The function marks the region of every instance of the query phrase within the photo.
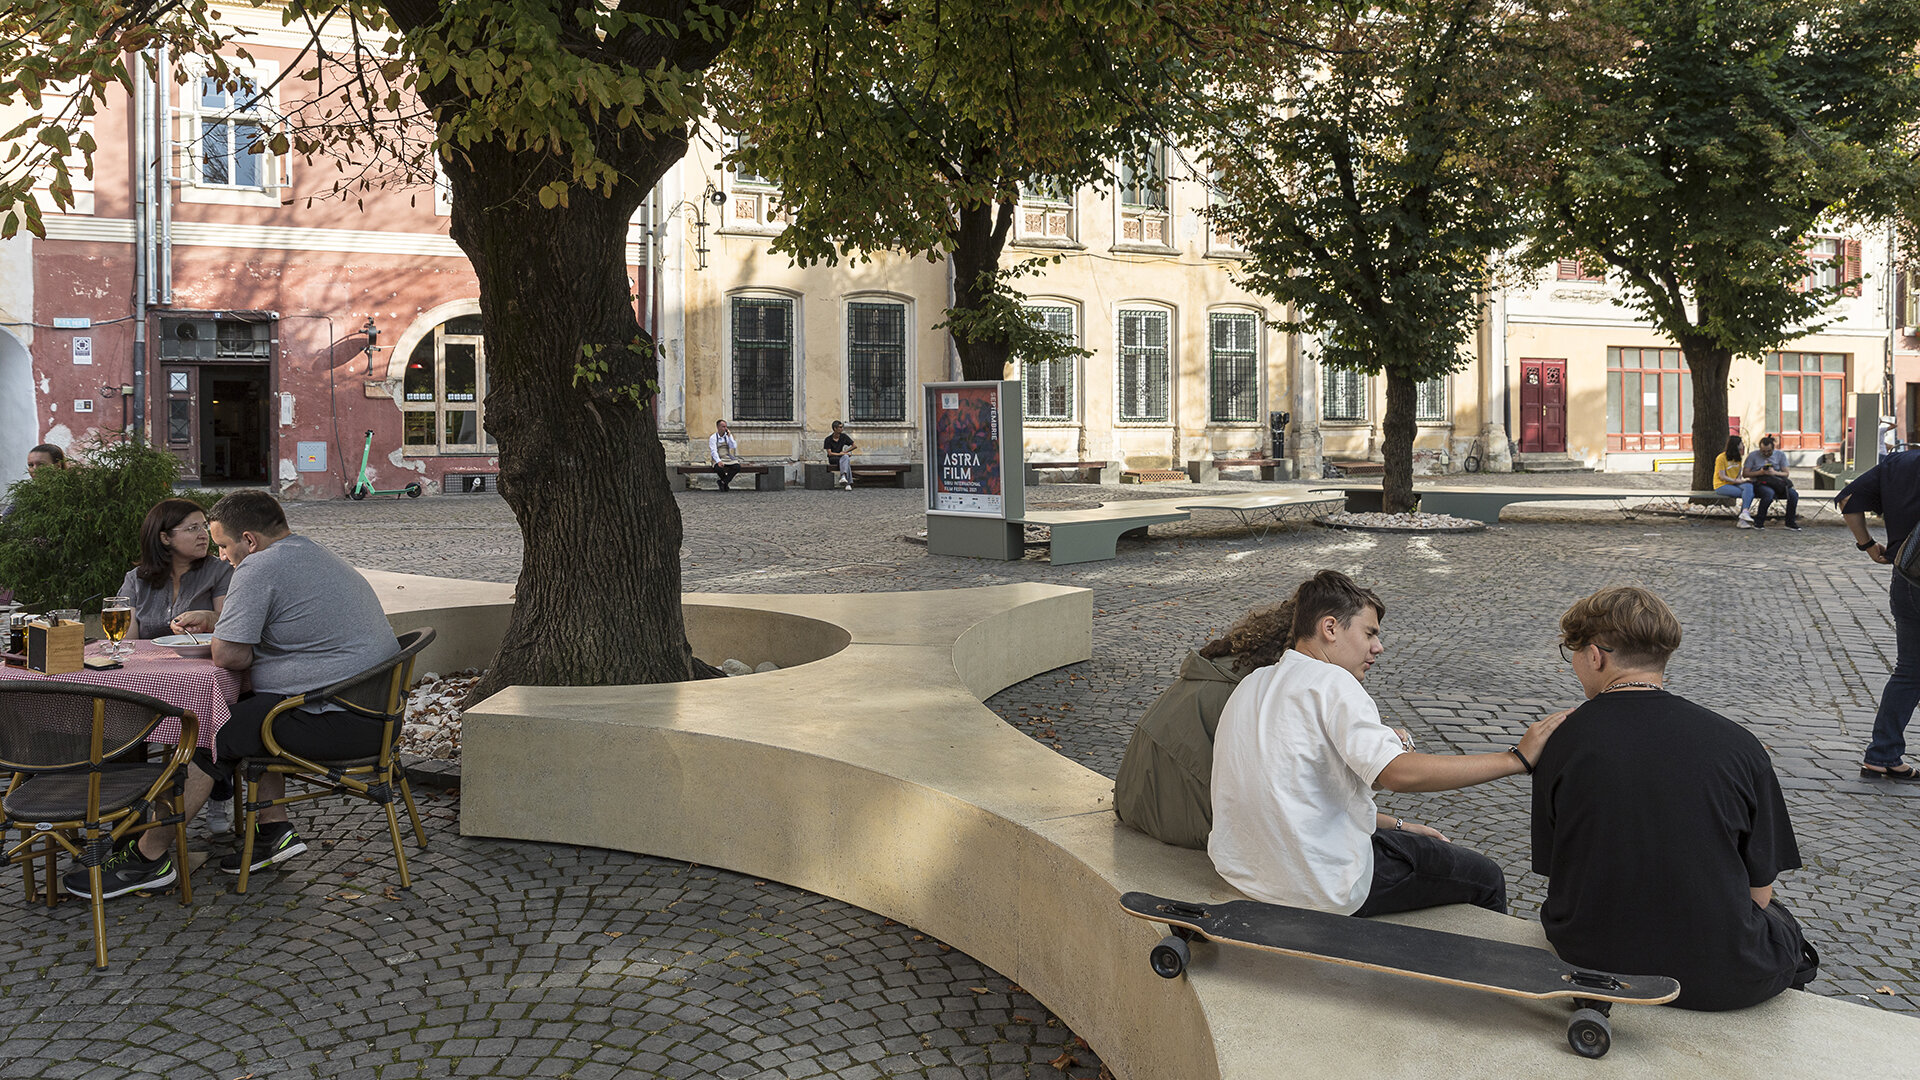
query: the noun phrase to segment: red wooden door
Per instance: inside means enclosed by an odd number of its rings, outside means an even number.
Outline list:
[[[1524,358],[1521,362],[1520,411],[1520,451],[1524,453],[1564,453],[1566,448],[1566,420],[1565,359]]]

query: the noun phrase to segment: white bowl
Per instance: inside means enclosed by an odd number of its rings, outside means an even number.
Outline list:
[[[211,656],[210,636],[198,635],[191,637],[187,635],[168,635],[153,639],[154,644],[171,650],[181,657],[206,658]]]

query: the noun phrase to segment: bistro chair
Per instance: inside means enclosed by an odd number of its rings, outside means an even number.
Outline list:
[[[244,785],[241,803],[244,813],[239,878],[235,892],[246,893],[261,810],[336,794],[366,800],[384,807],[402,888],[411,888],[395,801],[404,802],[417,843],[423,851],[427,841],[397,751],[416,655],[435,638],[435,629],[422,626],[398,637],[398,654],[365,671],[327,687],[288,698],[276,705],[263,721],[261,735],[269,756],[242,759],[235,770]],[[279,744],[274,733],[274,722],[302,705],[336,704],[349,716],[381,728],[378,755],[351,759],[315,760],[291,753]],[[269,774],[283,775],[290,782],[289,793],[278,799],[262,800],[259,790],[260,781]],[[297,792],[291,783],[303,785]]]
[[[44,859],[47,904],[55,904],[62,886],[56,862],[64,852],[89,870],[96,967],[107,966],[100,868],[116,845],[152,829],[173,827],[180,903],[192,902],[183,802],[184,784],[197,741],[198,720],[192,711],[129,690],[58,681],[8,681],[0,685],[0,769],[10,774],[0,801],[0,836],[16,828],[26,835],[6,848],[6,861],[22,864],[28,900],[37,896],[33,862]],[[180,719],[180,741],[160,761],[146,761],[145,743],[164,719],[175,716]]]

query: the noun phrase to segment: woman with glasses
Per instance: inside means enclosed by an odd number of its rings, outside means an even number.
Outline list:
[[[148,639],[173,633],[170,623],[186,611],[209,610],[217,614],[222,609],[233,567],[211,555],[207,516],[199,505],[185,499],[171,498],[160,501],[148,512],[141,526],[141,556],[139,564],[125,575],[118,592],[132,600],[134,619],[133,638]]]
[[[1755,495],[1754,484],[1743,476],[1744,450],[1742,437],[1733,434],[1728,440],[1725,452],[1717,456],[1714,467],[1715,494],[1728,498],[1737,497],[1741,499],[1737,528],[1749,529],[1754,527],[1750,507]]]

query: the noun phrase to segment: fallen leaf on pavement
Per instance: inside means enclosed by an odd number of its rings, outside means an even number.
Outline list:
[[[1048,1063],[1058,1071],[1064,1072],[1078,1063],[1077,1059],[1067,1052],[1063,1052],[1060,1056]]]

